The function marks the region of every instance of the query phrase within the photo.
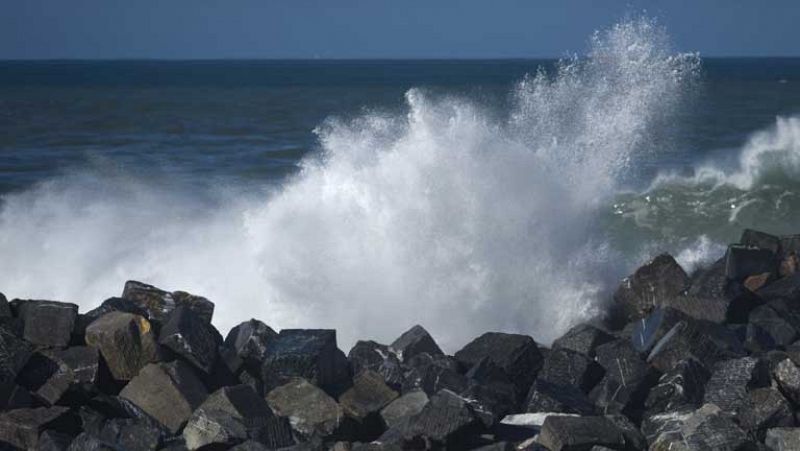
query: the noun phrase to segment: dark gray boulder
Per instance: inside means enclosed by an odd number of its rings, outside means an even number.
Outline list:
[[[689,279],[687,275],[673,257],[663,253],[639,268],[628,278],[624,279],[614,295],[614,312],[615,322],[620,325],[639,319],[649,314],[654,308],[664,305],[669,305],[672,300],[683,292],[689,286]]]
[[[688,304],[694,308],[688,312],[684,305],[682,310],[696,319],[702,319],[714,322],[746,323],[750,311],[754,308],[763,303],[762,299],[747,289],[739,282],[726,278],[726,260],[722,258],[707,268],[698,270],[692,275],[690,285],[685,296],[693,301]]]
[[[74,304],[51,301],[28,301],[23,304],[19,315],[24,324],[24,331],[23,338],[32,344],[42,347],[57,347],[62,348],[68,346],[76,321],[78,306]]]
[[[700,407],[703,399],[705,385],[710,377],[710,373],[700,362],[693,358],[689,358],[680,362],[660,377],[657,384],[650,390],[645,403],[645,417],[670,412],[693,411]]]
[[[64,451],[68,449],[74,437],[70,436],[70,435],[50,430],[45,430],[40,434],[37,445],[37,451]]]
[[[147,318],[159,326],[165,322],[172,311],[180,305],[184,305],[195,313],[206,322],[210,323],[213,315],[214,304],[205,298],[180,291],[170,293],[150,285],[135,281],[127,281],[121,297],[129,300],[148,313]]]
[[[236,356],[252,367],[256,367],[260,366],[264,359],[266,354],[269,341],[278,335],[272,328],[260,321],[252,318],[251,320],[243,322],[231,329],[225,340],[225,345],[234,351]]]
[[[0,411],[5,410],[9,410],[28,407],[32,407],[34,401],[29,392],[23,387],[13,382],[0,382]]]
[[[781,249],[781,239],[777,236],[769,234],[764,232],[751,229],[745,229],[742,234],[738,243],[746,247],[756,248],[768,250],[775,254],[779,253]]]
[[[18,374],[24,367],[33,353],[34,350],[32,345],[18,336],[15,321],[10,320],[6,323],[0,321],[0,382],[13,382],[16,378]]]
[[[716,450],[733,451],[747,449],[753,449],[754,444],[750,439],[745,431],[738,426],[731,416],[725,413],[717,406],[713,404],[707,404],[686,415],[679,416],[650,443],[649,451],[690,450]]]
[[[653,310],[650,314],[643,318],[630,324],[631,338],[631,343],[637,351],[646,355],[651,352],[654,346],[678,323],[682,321],[690,321],[692,318],[683,312],[670,307],[660,307]]]
[[[593,415],[596,411],[593,401],[582,391],[577,386],[553,382],[540,378],[533,382],[524,404],[524,411],[530,413],[564,413],[584,415]]]
[[[789,427],[770,428],[766,433],[765,440],[765,444],[771,451],[793,451],[798,449],[798,444],[800,444],[800,428]]]
[[[0,293],[0,318],[10,318],[13,316],[12,313],[11,308],[8,301],[6,297],[3,293]]]
[[[353,386],[340,396],[339,403],[346,415],[355,420],[359,433],[358,439],[362,441],[370,441],[376,438],[386,429],[379,411],[398,397],[398,393],[391,389],[385,384],[381,375],[370,370],[364,370],[353,379]]]
[[[198,409],[189,419],[183,433],[187,449],[194,450],[207,448],[212,449],[216,448],[223,449],[230,447],[248,440],[249,436],[243,420],[223,411],[212,409]]]
[[[20,374],[19,379],[37,398],[48,405],[52,405],[67,398],[87,399],[111,382],[102,377],[105,373],[101,371],[100,357],[97,350],[90,347],[81,346],[58,350],[43,351],[34,355]]]
[[[761,299],[767,302],[777,299],[783,299],[796,302],[800,299],[800,272],[797,272],[791,275],[781,278],[757,290],[756,295]]]
[[[113,449],[131,451],[154,451],[160,448],[164,437],[162,431],[147,422],[129,418],[112,418],[105,422],[100,432],[96,437],[101,442],[112,447]]]
[[[605,376],[590,393],[590,398],[601,412],[609,414],[621,413],[635,420],[639,418],[649,389],[657,382],[659,376],[658,372],[648,366],[632,346],[629,340],[616,340],[598,347],[596,351],[596,360],[606,371]]]
[[[746,353],[737,335],[724,326],[711,322],[688,319],[679,321],[657,342],[647,357],[647,362],[654,368],[662,372],[667,372],[679,362],[692,357],[708,365],[712,365],[717,361],[744,356]]]
[[[148,364],[124,387],[118,396],[131,402],[141,409],[174,434],[180,430],[196,408],[204,401],[207,396],[206,389],[188,364],[179,360],[170,363]]]
[[[786,317],[778,312],[770,305],[762,305],[754,309],[750,314],[745,345],[750,352],[764,352],[771,349],[784,348],[793,343],[798,336],[798,332],[786,318]]]
[[[537,377],[555,384],[570,385],[578,388],[585,393],[589,393],[594,386],[602,379],[605,373],[605,369],[599,364],[587,356],[569,350],[561,349],[556,349],[550,351],[544,360],[544,364]]]
[[[595,445],[604,446],[619,450],[625,446],[625,439],[622,433],[611,420],[605,417],[599,416],[574,417],[570,416],[550,416],[545,419],[538,441],[548,449],[554,451],[586,450]]]
[[[408,370],[403,374],[402,393],[422,389],[430,396],[443,389],[447,389],[457,393],[467,389],[469,382],[466,376],[461,374],[459,364],[454,358],[443,355],[436,355],[432,356],[426,353],[421,353],[408,360],[405,365]]]
[[[110,312],[91,323],[86,330],[85,340],[88,345],[99,350],[114,378],[123,381],[129,380],[138,374],[139,370],[149,363],[160,360],[160,353],[156,338],[149,321],[143,317],[125,312]]]
[[[421,353],[426,353],[432,355],[442,355],[443,353],[435,341],[427,331],[421,325],[416,325],[405,332],[389,346],[398,356],[402,361],[406,361]]]
[[[544,359],[536,343],[531,337],[524,335],[493,332],[487,332],[468,344],[453,356],[466,370],[486,359],[503,371],[515,386],[518,399],[522,399],[526,394],[531,384],[541,368]]]
[[[748,401],[748,392],[753,389],[768,386],[770,382],[769,369],[765,361],[751,356],[718,362],[713,368],[712,374],[706,385],[704,396],[704,403],[713,403],[724,411],[735,414],[744,408]]]
[[[429,401],[428,395],[423,390],[416,390],[404,394],[391,402],[382,409],[380,414],[386,426],[390,428],[399,425],[402,420],[412,417],[422,411]]]
[[[217,360],[217,349],[222,343],[222,338],[217,330],[211,324],[204,321],[185,305],[181,305],[174,310],[162,327],[159,336],[159,344],[175,353],[208,375],[211,372]]]
[[[300,439],[306,441],[314,438],[327,439],[341,435],[342,430],[346,423],[343,409],[336,401],[318,387],[301,378],[295,378],[289,382],[270,391],[265,398],[267,402],[276,415],[289,419],[292,427]]]
[[[357,374],[364,370],[369,370],[377,372],[381,375],[388,386],[395,390],[400,390],[404,381],[403,375],[404,371],[399,358],[388,346],[377,343],[373,341],[358,341],[348,354],[348,359],[353,369],[353,373]]]
[[[69,408],[60,406],[52,407],[26,408],[10,410],[0,413],[0,443],[5,442],[18,448],[27,449],[37,449],[40,434],[45,430],[52,430],[58,432],[68,433],[76,431],[78,427],[77,419],[69,413]]]
[[[552,350],[563,349],[571,350],[594,358],[596,347],[615,339],[612,335],[594,326],[584,323],[573,327],[562,336],[554,341],[551,348]]]
[[[772,376],[782,393],[790,400],[800,406],[800,370],[790,358],[785,358],[776,364],[772,370]]]
[[[266,391],[286,383],[292,379],[298,377],[303,378],[318,386],[330,394],[337,395],[341,393],[349,387],[351,374],[349,363],[344,353],[337,348],[335,330],[316,330],[284,329],[269,342],[261,373],[261,379],[265,386]]]
[[[75,334],[85,335],[85,328],[94,321],[104,315],[111,312],[116,311],[138,315],[147,318],[149,313],[140,307],[132,301],[127,299],[117,297],[113,297],[107,299],[98,307],[83,314],[79,314],[76,321]]]
[[[777,271],[777,258],[774,252],[768,249],[757,248],[738,245],[730,245],[725,257],[725,273],[727,278],[732,280],[743,281],[750,276],[764,274],[764,273],[775,274]]]
[[[82,432],[72,441],[67,451],[118,451],[111,445],[105,443],[95,436],[86,432]]]
[[[749,392],[747,401],[738,413],[737,419],[740,426],[754,436],[760,441],[764,440],[768,428],[794,426],[794,419],[791,406],[777,389],[769,387],[755,389]]]

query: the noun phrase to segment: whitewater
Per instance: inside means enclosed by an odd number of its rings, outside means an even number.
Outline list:
[[[213,189],[197,190],[170,183],[168,172],[144,178],[102,161],[3,196],[0,216],[0,289],[9,297],[22,296],[75,302],[86,310],[105,298],[119,295],[126,280],[138,280],[171,290],[187,290],[216,302],[215,323],[222,330],[255,316],[274,328],[313,327],[338,329],[340,346],[347,349],[358,336],[388,341],[415,323],[423,324],[446,350],[457,349],[480,332],[493,330],[528,334],[546,344],[575,324],[601,315],[620,278],[657,252],[671,251],[688,271],[720,255],[721,245],[744,226],[761,225],[776,233],[796,232],[800,207],[800,117],[777,117],[775,125],[748,138],[733,161],[709,159],[686,171],[663,171],[643,184],[637,182],[642,159],[669,146],[669,131],[703,79],[699,55],[674,52],[666,32],[655,20],[634,18],[593,35],[586,55],[562,59],[553,71],[540,70],[521,79],[511,91],[511,108],[498,116],[467,98],[411,89],[406,94],[403,112],[368,111],[352,119],[332,117],[315,128],[320,151],[303,159],[300,171],[279,184],[252,189],[221,184]]]

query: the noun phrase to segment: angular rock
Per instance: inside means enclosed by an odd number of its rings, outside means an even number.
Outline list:
[[[346,415],[355,420],[358,425],[360,440],[369,441],[376,438],[384,431],[385,427],[379,413],[382,408],[398,397],[398,394],[387,386],[380,375],[370,370],[364,370],[354,378],[353,386],[340,396],[339,402]]]
[[[744,281],[747,277],[766,273],[773,274],[777,273],[777,263],[775,253],[769,249],[765,249],[735,245],[730,245],[725,257],[726,266],[725,269],[726,277],[731,280]]]
[[[429,401],[427,394],[421,390],[416,390],[407,393],[392,401],[381,410],[380,414],[386,426],[390,428],[399,425],[405,419],[407,419],[419,413]]]
[[[140,316],[122,312],[111,312],[98,319],[89,325],[86,330],[86,343],[100,351],[111,373],[115,379],[123,381],[129,380],[138,374],[141,368],[149,363],[157,361],[160,357],[158,345],[149,321]]]
[[[459,372],[459,364],[452,357],[441,355],[432,356],[426,353],[422,353],[415,356],[407,362],[407,367],[411,369],[403,375],[402,393],[422,389],[430,396],[443,389],[447,389],[457,393],[467,389],[469,382],[465,376]]]
[[[613,423],[622,434],[625,444],[624,448],[634,450],[643,450],[647,448],[647,440],[634,423],[624,415],[606,415],[605,417]]]
[[[759,274],[750,276],[745,279],[743,283],[744,287],[751,292],[755,293],[760,289],[765,286],[773,280],[774,275],[770,273]]]
[[[98,438],[88,433],[84,432],[75,437],[67,451],[117,451],[112,446],[104,443]]]
[[[693,411],[700,407],[703,399],[705,385],[710,377],[709,371],[698,361],[692,358],[677,363],[672,369],[661,376],[656,386],[651,389],[645,402],[646,417],[667,412]]]
[[[206,389],[188,365],[179,360],[164,364],[148,364],[124,387],[119,396],[130,401],[156,420],[173,434],[180,430],[193,412],[205,399],[207,395]]]
[[[605,369],[598,363],[586,356],[572,351],[561,349],[556,349],[549,352],[539,373],[538,378],[557,384],[569,385],[577,387],[585,393],[589,393],[594,386],[602,379],[605,373]]]
[[[214,446],[233,445],[251,439],[257,439],[273,448],[278,448],[294,444],[291,427],[286,419],[278,418],[263,399],[248,385],[237,385],[230,387],[224,387],[211,394],[192,414],[183,431],[183,436],[189,449],[196,449],[206,446]]]
[[[528,394],[525,404],[524,410],[529,413],[563,413],[585,415],[593,415],[596,411],[595,405],[586,394],[574,385],[554,383],[545,379],[537,379],[532,385]]]
[[[8,318],[12,317],[11,309],[9,303],[7,299],[3,293],[0,293],[0,318]]]
[[[682,321],[691,321],[691,317],[683,312],[670,307],[660,307],[655,309],[646,317],[632,323],[631,334],[631,343],[638,352],[645,353],[650,353],[655,345],[678,323]]]
[[[102,375],[99,355],[97,350],[90,347],[80,346],[62,350],[46,351],[34,355],[23,370],[19,377],[26,387],[34,393],[38,399],[49,405],[55,404],[68,394],[84,398],[89,398],[108,382],[102,379]]]
[[[371,370],[380,374],[388,386],[395,390],[401,389],[404,380],[403,373],[403,369],[399,359],[393,351],[387,346],[371,341],[358,341],[348,354],[348,359],[353,369],[353,373],[357,374],[364,370]]]
[[[623,281],[614,296],[615,309],[614,316],[624,323],[639,319],[649,314],[654,308],[669,304],[673,298],[681,294],[689,286],[689,279],[687,275],[673,257],[663,253],[639,268],[630,276]]]
[[[649,450],[654,451],[683,450],[725,450],[730,451],[748,449],[754,445],[747,435],[733,420],[730,416],[724,413],[715,404],[707,404],[691,413],[680,418],[667,429],[661,432],[651,444]]]
[[[706,385],[704,397],[704,403],[710,403],[714,404],[724,411],[735,414],[745,407],[748,400],[748,392],[752,389],[769,386],[769,369],[764,361],[753,357],[740,358],[722,361],[715,365],[711,376]]]
[[[222,337],[211,324],[207,323],[186,306],[181,305],[173,311],[161,329],[159,336],[159,343],[185,359],[199,369],[207,374],[211,372],[217,358],[217,349],[222,343]]]
[[[337,348],[335,330],[316,330],[284,329],[269,343],[262,368],[261,379],[265,384],[266,390],[282,385],[297,377],[303,378],[318,386],[327,392],[336,395],[347,389],[350,383],[350,370],[349,363],[344,353]]]
[[[544,359],[535,341],[530,337],[525,335],[488,332],[475,339],[455,354],[455,358],[466,370],[477,364],[483,359],[487,359],[505,373],[515,386],[518,399],[524,397],[542,365]]]
[[[707,268],[699,270],[692,276],[690,285],[685,297],[692,300],[692,309],[688,309],[684,306],[679,308],[696,319],[703,319],[714,322],[746,323],[749,312],[757,306],[763,303],[759,297],[743,287],[740,283],[728,279],[725,274],[726,264],[724,257]]]
[[[772,372],[772,376],[775,381],[782,392],[786,397],[796,404],[800,405],[800,369],[788,357],[776,364]]]
[[[783,299],[795,302],[800,301],[800,272],[797,272],[791,275],[781,278],[773,282],[758,290],[756,293],[758,297],[767,302],[777,299]]]
[[[790,427],[770,428],[766,433],[765,444],[770,450],[777,451],[795,451],[800,449],[800,428]]]
[[[658,374],[643,361],[628,340],[617,340],[603,345],[597,348],[597,362],[606,369],[606,374],[599,384],[591,391],[590,398],[595,404],[600,412],[608,414],[621,413],[635,420],[641,413],[649,389],[657,382]]]
[[[96,308],[85,313],[79,323],[83,322],[83,331],[93,321],[108,313],[115,311],[134,314],[147,318],[148,312],[144,309],[140,307],[132,301],[128,299],[116,297],[112,297],[105,300]]]
[[[18,374],[24,367],[33,353],[33,348],[31,344],[25,341],[16,335],[14,330],[13,323],[4,324],[0,322],[0,382],[13,382],[16,378]]]
[[[12,382],[0,382],[0,411],[5,410],[9,410],[28,407],[32,406],[34,401],[29,392],[24,388]]]
[[[276,414],[289,419],[293,429],[302,440],[309,440],[313,438],[328,438],[335,437],[344,424],[345,415],[343,410],[339,404],[322,390],[303,379],[297,377],[286,384],[274,389],[267,394],[266,401]]]
[[[571,329],[561,337],[555,340],[552,345],[552,350],[561,349],[568,349],[590,357],[594,357],[597,346],[612,341],[614,337],[600,329],[594,326],[587,324],[579,324]]]
[[[398,357],[403,361],[407,361],[416,355],[424,352],[433,355],[442,355],[443,353],[439,347],[427,331],[421,325],[416,325],[405,332],[390,345],[390,348],[397,353]]]
[[[100,433],[97,437],[102,443],[110,445],[114,449],[130,451],[154,451],[160,447],[163,438],[162,431],[154,427],[146,422],[128,418],[124,419],[115,418],[105,422]]]
[[[614,423],[605,417],[597,416],[582,417],[560,416],[549,416],[544,422],[538,441],[552,451],[562,451],[588,449],[595,445],[605,446],[620,450],[625,444],[624,436]]]
[[[792,413],[792,409],[789,404],[779,391],[771,387],[755,389],[748,393],[748,401],[740,411],[737,419],[740,427],[749,432],[763,442],[767,429],[774,427],[782,427],[791,426],[795,423]]]
[[[205,298],[178,291],[170,293],[150,285],[135,281],[127,281],[121,297],[132,301],[141,308],[148,312],[147,318],[152,322],[159,325],[164,323],[172,311],[180,305],[185,305],[206,322],[210,324],[215,305]]]
[[[769,305],[764,305],[756,308],[750,313],[746,345],[751,352],[764,351],[777,348],[784,348],[793,343],[798,336],[797,330],[786,320],[785,316],[779,313]],[[757,334],[760,340],[750,339]]]
[[[70,432],[76,430],[78,426],[77,421],[70,415],[67,407],[58,406],[54,407],[27,408],[11,410],[0,413],[0,443],[5,442],[18,448],[29,449],[36,449],[41,431],[48,429],[58,432]]]
[[[56,432],[57,431],[46,430],[40,434],[37,446],[37,451],[64,451],[68,449],[73,439],[73,437],[67,434]]]
[[[44,347],[65,347],[69,344],[72,332],[75,325],[78,310],[78,306],[74,304],[50,301],[30,301],[25,303],[20,316],[24,323],[24,333],[23,338],[33,344]]]
[[[516,387],[508,378],[504,372],[487,358],[485,358],[471,368],[466,374],[467,382],[467,388],[458,393],[468,401],[475,413],[481,420],[486,428],[490,428],[501,419],[510,413],[517,410],[519,403],[517,399]]]
[[[742,234],[739,243],[740,244],[746,247],[756,248],[768,250],[775,254],[779,253],[781,249],[781,241],[779,237],[763,232],[751,229],[745,229]]]
[[[678,362],[693,357],[707,365],[712,365],[717,361],[744,356],[745,352],[737,336],[724,326],[714,323],[689,319],[680,321],[673,326],[655,345],[647,358],[648,363],[661,372],[666,372],[673,368]]]
[[[235,355],[250,365],[255,367],[260,366],[264,359],[266,354],[269,341],[278,335],[275,331],[261,321],[252,318],[251,320],[243,322],[231,329],[225,340],[225,345],[235,351]]]

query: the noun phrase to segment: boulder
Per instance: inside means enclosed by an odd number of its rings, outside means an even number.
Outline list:
[[[403,384],[403,369],[399,359],[395,353],[387,346],[371,341],[358,341],[348,354],[348,359],[353,369],[354,374],[357,374],[364,370],[370,370],[379,373],[383,378],[386,384],[394,390],[400,390]]]
[[[791,406],[777,389],[769,387],[755,389],[748,393],[748,401],[739,412],[737,419],[739,426],[754,436],[760,441],[764,440],[768,428],[794,426],[794,419]]]
[[[753,293],[755,293],[760,289],[768,284],[773,281],[774,275],[771,273],[764,273],[762,274],[753,275],[748,277],[744,280],[743,285],[746,289]]]
[[[585,393],[589,393],[594,386],[602,379],[605,373],[605,369],[599,364],[589,357],[570,350],[560,349],[556,349],[550,351],[544,361],[543,367],[539,373],[538,378],[554,383],[577,387]]]
[[[63,350],[45,351],[35,354],[19,375],[18,380],[40,400],[49,405],[55,404],[68,395],[75,397],[88,398],[98,391],[106,382],[102,376],[99,354],[95,348],[81,346],[69,348]]]
[[[613,340],[613,336],[594,326],[587,324],[580,324],[572,328],[561,337],[555,340],[552,345],[552,350],[563,349],[571,350],[590,357],[594,357],[596,347]]]
[[[123,381],[129,380],[138,374],[141,368],[148,364],[159,360],[160,356],[159,350],[154,333],[148,320],[138,315],[121,312],[110,312],[91,323],[86,330],[85,340],[88,345],[99,350],[114,378]]]
[[[162,327],[159,336],[159,343],[164,347],[172,351],[202,371],[207,374],[211,373],[217,358],[217,349],[222,343],[222,338],[217,330],[211,324],[204,321],[185,305],[181,305],[174,310]]]
[[[793,343],[798,336],[797,330],[792,325],[785,316],[779,313],[770,305],[762,305],[754,309],[750,314],[747,334],[747,338],[745,344],[748,350],[752,352],[758,352],[778,348],[784,348]]]
[[[77,420],[70,413],[67,407],[57,406],[53,407],[26,408],[11,410],[0,413],[0,443],[5,442],[18,448],[36,450],[41,432],[48,429],[58,432],[69,433],[75,431],[79,426]]]
[[[292,379],[298,377],[303,378],[318,386],[330,394],[338,395],[348,388],[350,383],[350,370],[349,363],[344,353],[337,348],[335,330],[316,330],[284,329],[269,343],[262,368],[261,379],[265,386],[266,391],[286,383]]]
[[[785,358],[775,365],[772,371],[772,376],[775,381],[782,392],[787,398],[796,404],[800,406],[800,370],[790,358]]]
[[[733,421],[732,417],[725,413],[717,406],[713,404],[707,404],[698,409],[677,419],[672,425],[661,432],[650,445],[650,451],[689,450],[726,450],[730,451],[746,449],[751,449],[754,445],[746,433]]]
[[[148,364],[124,387],[119,396],[130,401],[156,420],[173,434],[180,430],[196,408],[205,400],[207,393],[202,383],[192,371],[189,365],[179,360],[170,363]]]
[[[669,305],[672,299],[680,295],[689,286],[689,279],[687,275],[673,257],[663,253],[639,268],[630,277],[624,279],[614,295],[614,314],[617,324],[621,324],[642,318],[650,313],[654,308],[664,305]]]
[[[704,403],[710,403],[714,404],[724,411],[735,414],[745,407],[748,400],[748,392],[755,388],[768,386],[770,381],[769,372],[766,362],[754,357],[744,357],[718,362],[713,368],[712,374],[706,385],[704,396]]]
[[[9,303],[7,299],[3,293],[0,293],[0,318],[10,318],[13,316],[11,310]]]
[[[32,344],[43,347],[57,347],[62,348],[68,346],[76,320],[78,309],[76,304],[50,301],[27,301],[22,308],[20,316],[24,324],[24,333],[23,338]]]
[[[69,447],[74,438],[70,435],[50,430],[45,430],[40,434],[37,445],[37,451],[66,451]]]
[[[178,291],[170,293],[150,285],[135,281],[127,281],[121,297],[129,300],[148,313],[147,318],[157,325],[163,324],[171,312],[180,305],[185,305],[206,322],[210,324],[215,305],[205,298]]]
[[[483,359],[487,359],[506,374],[508,378],[515,386],[518,400],[524,397],[542,365],[544,359],[536,343],[531,337],[524,335],[493,332],[488,332],[473,340],[453,356],[466,370],[477,364]]]
[[[234,445],[250,439],[258,440],[274,449],[294,444],[290,426],[287,420],[276,416],[264,400],[250,387],[245,384],[220,389],[213,393],[197,408],[188,421],[183,433],[187,448],[191,450],[207,446]]]
[[[236,356],[252,367],[256,367],[260,366],[264,359],[266,354],[269,341],[278,335],[275,331],[261,321],[254,319],[243,322],[231,329],[225,340],[225,345],[234,351]]]
[[[678,362],[690,358],[694,358],[709,365],[721,360],[744,356],[745,352],[737,336],[726,327],[718,324],[688,319],[677,322],[656,344],[647,357],[647,362],[654,368],[662,372],[666,372],[673,368]]]
[[[517,399],[516,387],[508,378],[504,372],[487,358],[485,358],[471,368],[466,374],[467,388],[458,393],[468,401],[475,413],[481,420],[486,428],[490,428],[498,421],[513,411],[517,411],[520,403]]]
[[[783,299],[795,302],[800,301],[800,272],[797,272],[791,275],[781,278],[759,289],[756,293],[759,298],[767,302],[777,299]]]
[[[577,386],[552,382],[542,378],[535,380],[531,387],[525,402],[524,411],[530,413],[563,413],[585,415],[593,415],[596,410],[595,406],[591,399],[582,391]]]
[[[730,245],[725,257],[725,273],[727,278],[731,280],[742,281],[753,275],[757,275],[766,273],[773,274],[777,273],[777,262],[775,253],[771,250],[737,245]]]
[[[378,437],[384,431],[385,426],[380,415],[380,410],[398,397],[398,393],[392,390],[384,383],[383,379],[379,374],[369,370],[364,370],[353,379],[353,386],[340,396],[339,402],[344,412],[357,423],[360,434],[358,438],[364,441],[370,441]]]
[[[765,440],[765,444],[771,451],[795,451],[800,449],[800,428],[790,427],[770,428],[766,433]]]
[[[439,347],[427,331],[421,325],[416,325],[405,332],[390,345],[391,349],[395,352],[402,361],[407,361],[416,355],[424,352],[433,355],[442,355],[443,353]]]
[[[149,423],[135,419],[125,418],[113,418],[105,422],[97,438],[103,443],[111,446],[112,449],[131,451],[155,451],[161,446],[163,438],[163,432]]]
[[[605,413],[621,413],[633,419],[638,419],[644,404],[648,391],[657,381],[659,374],[644,362],[628,340],[616,340],[598,347],[596,351],[596,360],[606,370],[606,374],[597,386],[590,392],[590,398],[595,404],[599,410]]]
[[[650,391],[645,402],[646,417],[667,412],[693,411],[700,407],[703,399],[705,385],[710,377],[710,373],[697,359],[690,358],[677,363],[674,367],[659,378],[658,382]]]
[[[432,356],[426,353],[422,353],[415,356],[406,362],[408,370],[403,377],[402,393],[422,389],[430,396],[443,389],[447,389],[457,393],[467,389],[469,384],[467,378],[459,371],[460,367],[457,361],[451,357],[443,355],[436,355]]]
[[[380,414],[386,426],[390,428],[399,425],[402,421],[420,413],[425,406],[429,402],[429,398],[425,392],[421,390],[415,391],[411,391],[403,395],[392,401],[381,410]]]
[[[23,387],[12,382],[0,382],[0,411],[29,407],[33,405],[34,401],[29,392]]]
[[[692,302],[684,302],[680,305],[672,305],[696,319],[702,319],[714,322],[745,323],[750,311],[757,306],[763,303],[760,298],[737,281],[729,280],[726,276],[726,260],[722,258],[707,268],[696,271],[692,276],[690,284],[685,296]]]
[[[739,242],[743,246],[751,248],[757,248],[767,250],[777,255],[781,249],[781,240],[779,237],[763,232],[751,229],[745,229],[743,232]]]
[[[337,436],[344,425],[345,414],[342,408],[336,401],[316,386],[301,378],[295,378],[286,384],[271,390],[266,397],[266,401],[275,413],[282,417],[288,418],[293,429],[301,439],[306,440],[314,438],[332,438]]]
[[[147,318],[149,313],[129,299],[116,297],[112,297],[105,300],[96,308],[89,311],[82,315],[79,315],[78,322],[75,329],[80,329],[80,331],[85,332],[85,328],[95,320],[108,313],[116,311],[138,315]]]
[[[615,449],[620,449],[625,446],[625,440],[623,434],[612,421],[605,417],[599,416],[576,417],[568,416],[548,416],[544,422],[538,441],[551,451],[563,451],[589,449],[594,445],[606,446]]]
[[[86,432],[82,432],[72,441],[67,451],[118,451],[110,445],[104,443],[98,438]]]
[[[19,373],[24,367],[33,353],[34,350],[32,345],[19,337],[16,333],[15,322],[11,321],[7,323],[0,322],[0,383],[5,382],[9,383],[14,381]]]

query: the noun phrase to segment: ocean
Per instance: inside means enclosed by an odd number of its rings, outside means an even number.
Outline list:
[[[446,349],[456,349],[486,329],[525,333],[546,344],[576,323],[601,314],[621,277],[660,252],[672,252],[687,271],[715,260],[748,226],[774,233],[800,233],[800,58],[705,58],[672,50],[665,32],[646,22],[629,22],[599,33],[584,56],[559,60],[174,61],[2,61],[0,71],[0,291],[11,297],[54,299],[78,303],[84,310],[120,293],[128,278],[204,295],[216,303],[216,325],[222,330],[255,316],[275,328],[302,327],[337,328],[343,349],[364,336],[387,342],[417,322],[426,326]]]

